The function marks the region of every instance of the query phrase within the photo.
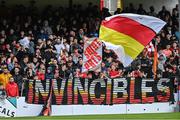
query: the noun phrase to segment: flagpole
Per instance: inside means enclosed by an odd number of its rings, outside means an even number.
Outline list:
[[[157,41],[155,41],[154,50],[154,56],[153,69],[154,76],[154,80],[157,79],[157,69],[158,63],[158,59],[157,46]]]

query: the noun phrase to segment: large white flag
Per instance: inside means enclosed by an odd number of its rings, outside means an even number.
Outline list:
[[[97,38],[88,38],[87,40],[86,38],[84,45],[83,60],[82,72],[93,71],[94,71],[101,68],[102,56],[102,42]]]

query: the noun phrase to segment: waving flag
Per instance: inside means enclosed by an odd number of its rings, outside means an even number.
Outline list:
[[[124,66],[128,66],[138,55],[146,46],[153,38],[163,27],[166,23],[163,21],[157,18],[151,16],[132,14],[120,14],[109,17],[108,17],[103,21],[102,22],[100,29],[100,36],[99,34],[100,39],[113,48],[113,49],[118,56],[119,60],[123,63]],[[118,48],[116,47],[119,46]]]
[[[82,72],[86,72],[91,70],[92,71],[96,70],[100,70],[101,66],[102,58],[102,42],[97,38],[86,38],[84,45],[83,60]]]

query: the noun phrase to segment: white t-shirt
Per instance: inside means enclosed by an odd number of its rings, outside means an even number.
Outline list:
[[[25,48],[29,48],[29,46],[30,40],[29,42],[28,37],[24,37],[24,38],[19,40],[19,43]]]
[[[65,46],[62,44],[57,44],[55,45],[56,51],[59,55],[60,54],[62,49],[65,49]]]

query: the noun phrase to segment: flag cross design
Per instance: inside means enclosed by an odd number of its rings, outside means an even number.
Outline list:
[[[98,38],[89,38],[89,39],[85,41],[84,49],[83,58],[83,65],[82,72],[86,72],[90,70],[94,70],[101,67],[98,65],[101,63],[102,59],[102,43],[99,39],[98,41]]]
[[[97,52],[96,52],[100,47],[102,44],[100,40],[99,42],[97,38],[95,39],[94,39],[90,45],[86,48],[84,54],[87,58],[88,59],[89,59],[95,54],[97,54]]]

